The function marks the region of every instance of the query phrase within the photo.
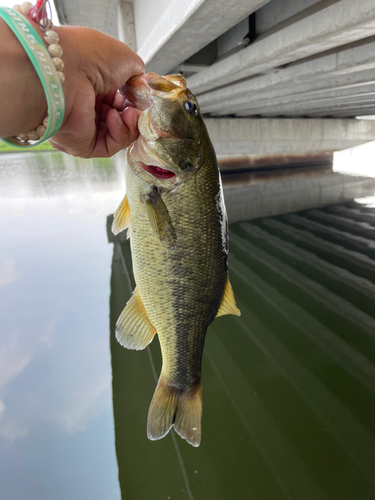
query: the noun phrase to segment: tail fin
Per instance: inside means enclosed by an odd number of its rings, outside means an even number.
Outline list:
[[[148,414],[147,435],[150,440],[157,440],[163,438],[169,431],[173,424],[177,433],[190,444],[196,447],[200,446],[201,435],[202,395],[201,379],[193,388],[181,389],[167,383],[162,374],[161,375],[151,403]]]

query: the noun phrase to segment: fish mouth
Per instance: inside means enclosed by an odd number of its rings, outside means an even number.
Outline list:
[[[176,99],[176,96],[182,92],[186,92],[186,83],[182,75],[167,75],[164,77],[151,72],[149,73],[131,78],[121,89],[128,101],[134,105],[139,109],[143,111],[147,109],[151,106],[153,96],[157,95],[166,99]]]
[[[138,121],[139,136],[130,150],[133,158],[141,169],[158,181],[163,181],[175,183],[179,177],[174,171],[164,167],[164,162],[152,149],[151,144],[156,144],[159,139],[182,140],[167,126],[155,126],[154,121],[155,113],[159,113],[154,105],[155,97],[171,101],[178,99],[181,93],[186,91],[186,83],[182,75],[167,75],[166,78],[151,72],[144,75],[137,76],[130,79],[121,89],[125,96],[128,102],[132,103],[137,109],[143,111]]]
[[[134,166],[137,165],[137,168],[145,172],[146,174],[151,175],[156,179],[162,181],[167,181],[176,178],[176,173],[172,169],[166,168],[164,163],[150,148],[148,143],[141,134],[140,137],[132,144],[128,150],[128,152],[135,162]]]
[[[139,162],[142,169],[144,170],[156,178],[160,180],[164,180],[169,179],[176,177],[176,174],[170,170],[164,169],[158,166],[152,165],[147,165],[141,162]]]

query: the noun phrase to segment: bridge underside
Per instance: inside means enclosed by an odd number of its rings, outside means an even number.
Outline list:
[[[221,164],[230,169],[261,167],[292,164],[318,165],[322,154],[331,153],[375,140],[375,121],[355,118],[375,114],[375,4],[373,0],[354,2],[350,0],[238,0],[231,2],[225,0],[144,0],[122,1],[84,0],[77,5],[76,0],[54,0],[64,22],[94,27],[120,39],[136,50],[145,61],[147,70],[163,74],[178,72],[185,74],[189,87],[197,96]]]

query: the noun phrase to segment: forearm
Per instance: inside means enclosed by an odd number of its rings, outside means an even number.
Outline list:
[[[17,38],[4,21],[0,18],[0,108],[1,112],[0,129],[0,137],[14,136],[32,130],[39,126],[47,113],[47,104],[44,91],[40,80],[26,52]],[[60,39],[59,43],[63,49],[64,74],[65,80],[63,87],[65,98],[65,119],[70,111],[76,90],[80,61],[80,48],[75,33],[77,28],[65,26],[54,28]],[[43,41],[43,33],[35,23],[32,24]]]

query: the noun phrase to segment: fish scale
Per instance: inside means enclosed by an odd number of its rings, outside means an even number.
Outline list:
[[[196,177],[179,186],[172,196],[167,194],[162,196],[170,215],[177,234],[177,248],[172,248],[167,244],[163,244],[152,231],[143,203],[138,193],[149,190],[151,186],[139,179],[128,165],[126,172],[126,181],[130,212],[137,220],[136,224],[131,223],[131,246],[135,279],[146,311],[159,336],[163,357],[163,369],[170,383],[178,387],[189,385],[200,378],[200,358],[207,326],[214,318],[218,310],[225,283],[226,271],[226,251],[221,240],[221,226],[224,216],[216,206],[215,200],[220,186],[217,171],[209,164],[203,165]],[[145,256],[145,242],[147,242],[147,260]],[[185,372],[189,373],[185,379],[181,374]]]

